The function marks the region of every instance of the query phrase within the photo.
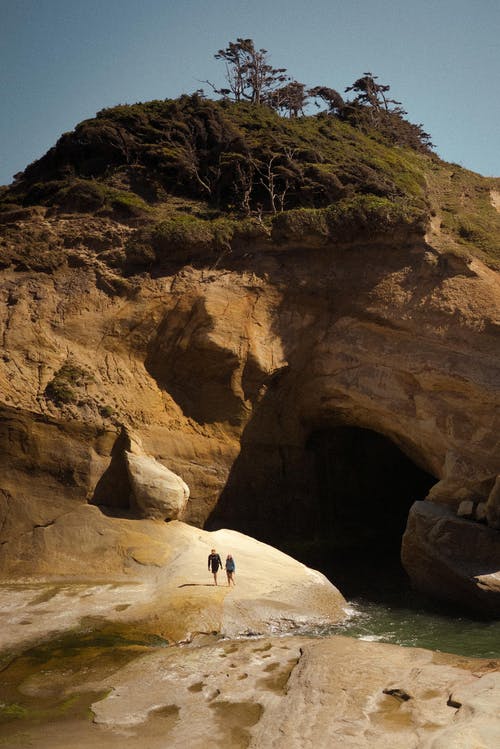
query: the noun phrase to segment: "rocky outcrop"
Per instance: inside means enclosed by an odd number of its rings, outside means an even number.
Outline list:
[[[183,512],[189,497],[189,489],[181,478],[153,458],[145,455],[137,455],[127,452],[125,458],[132,491],[132,505],[142,517],[166,520],[177,519]]]
[[[138,520],[108,517],[95,508],[81,503],[75,510],[64,513],[45,525],[38,525],[30,534],[30,551],[26,544],[8,545],[11,556],[4,564],[10,579],[20,565],[31,567],[36,583],[24,580],[0,589],[0,617],[3,648],[17,648],[85,627],[85,622],[92,623],[92,629],[108,626],[131,626],[162,636],[171,642],[192,637],[197,633],[219,633],[225,636],[294,631],[302,627],[323,626],[345,619],[345,601],[337,589],[320,573],[310,569],[279,551],[237,532],[226,530],[209,533],[178,521]],[[236,561],[236,585],[228,588],[223,570],[219,574],[218,587],[207,569],[208,555],[214,546],[223,558],[230,552]]]
[[[434,597],[472,609],[478,614],[500,617],[500,546],[497,531],[482,524],[457,517],[449,508],[430,502],[416,502],[411,509],[402,545],[402,556],[403,562],[416,586]]]

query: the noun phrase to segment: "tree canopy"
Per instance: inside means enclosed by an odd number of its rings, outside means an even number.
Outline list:
[[[367,71],[351,85],[345,88],[345,92],[354,94],[353,98],[345,100],[336,89],[322,84],[311,87],[290,77],[286,68],[277,68],[271,64],[268,51],[264,49],[256,49],[253,39],[237,38],[236,42],[229,42],[226,48],[220,50],[214,55],[216,59],[224,61],[226,86],[218,87],[210,81],[206,81],[217,95],[236,102],[246,101],[256,105],[265,105],[290,118],[296,118],[304,115],[311,100],[319,108],[324,105],[328,114],[347,121],[365,132],[376,131],[390,142],[425,152],[432,148],[429,134],[425,132],[422,126],[413,124],[405,119],[406,112],[398,101],[389,97],[390,85],[378,82],[378,76]]]
[[[270,64],[267,49],[256,49],[252,39],[237,38],[236,42],[230,42],[225,49],[219,49],[214,58],[224,60],[226,65],[226,76],[227,87],[217,88],[209,82],[215,92],[225,97],[233,97],[235,101],[248,101],[254,104],[269,103],[272,95],[278,87],[285,83],[288,79],[285,68],[275,68]]]

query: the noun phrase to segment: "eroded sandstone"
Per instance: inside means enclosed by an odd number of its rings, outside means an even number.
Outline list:
[[[428,498],[455,511],[463,500],[486,504],[489,527],[495,528],[496,502],[489,496],[498,473],[500,281],[497,273],[475,257],[457,265],[431,230],[426,240],[413,235],[401,239],[306,248],[269,245],[258,252],[229,255],[217,268],[185,267],[153,276],[122,278],[70,236],[65,241],[74,248],[71,263],[47,272],[2,270],[0,330],[4,347],[0,367],[2,419],[0,555],[5,572],[30,575],[32,538],[43,525],[90,502],[112,513],[145,514],[132,496],[122,430],[135,432],[148,459],[177,475],[190,488],[190,499],[174,513],[193,525],[233,526],[277,545],[326,527],[321,508],[314,503],[321,486],[308,441],[316,431],[345,426],[370,430],[392,442],[436,484]],[[86,219],[87,229],[115,247],[126,239],[103,228],[117,222]],[[40,218],[55,236],[68,230],[67,217]],[[472,518],[470,533],[482,538],[482,526]]]
[[[402,554],[403,563],[418,588],[437,598],[459,604],[478,613],[497,617],[500,615],[499,599],[500,589],[500,548],[497,531],[477,522],[462,519],[448,508],[429,502],[416,502],[410,511],[407,528],[403,537]]]
[[[50,663],[52,667],[43,674],[35,668],[27,672],[12,666],[7,672],[10,679],[24,675],[19,691],[24,705],[49,696],[53,704],[84,697],[91,706],[93,722],[74,716],[70,725],[74,742],[82,749],[97,745],[109,749],[124,745],[136,747],[147,745],[150,749],[224,746],[269,749],[304,747],[363,749],[446,749],[450,747],[496,749],[500,737],[497,710],[500,689],[498,661],[475,660],[341,637],[317,639],[302,637],[252,637],[235,641],[200,638],[188,645],[166,648],[148,647],[144,639],[132,645],[117,644],[113,662],[102,658],[94,647],[94,659],[75,680],[74,668],[80,656],[78,649],[71,654],[60,653],[60,663],[50,661],[50,651],[38,653],[39,669]],[[41,749],[67,746],[68,718],[63,721],[56,715],[40,724],[29,720],[29,710],[17,730]],[[15,727],[2,734],[16,741]]]
[[[198,633],[219,633],[229,637],[244,634],[294,631],[301,627],[325,625],[346,618],[344,597],[321,573],[310,569],[279,551],[235,531],[223,530],[209,533],[177,521],[138,520],[106,517],[95,507],[81,504],[73,511],[62,514],[53,521],[33,532],[30,557],[20,561],[32,565],[30,579],[7,584],[2,591],[0,648],[6,649],[46,639],[48,635],[61,634],[82,627],[86,619],[101,620],[102,624],[135,625],[174,641],[190,638]],[[236,586],[227,587],[224,571],[220,571],[217,588],[207,566],[208,555],[215,546],[223,559],[231,552],[237,563]]]

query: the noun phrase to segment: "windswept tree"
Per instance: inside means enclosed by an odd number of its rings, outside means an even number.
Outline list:
[[[237,38],[236,42],[230,42],[225,49],[220,49],[214,57],[225,61],[227,87],[217,88],[210,81],[206,81],[216,93],[227,98],[232,98],[236,101],[248,101],[255,104],[265,103],[275,89],[283,85],[288,79],[285,68],[275,68],[269,62],[267,50],[261,49],[257,50],[252,39]]]
[[[352,91],[357,94],[354,100],[355,104],[370,106],[376,111],[382,110],[389,111],[397,111],[405,115],[405,111],[400,109],[401,102],[388,98],[386,94],[391,90],[389,85],[377,83],[378,76],[374,76],[371,72],[366,72],[351,85],[345,89],[346,93]]]
[[[293,80],[272,91],[266,98],[266,102],[273,108],[282,113],[287,115],[291,118],[296,117],[303,114],[304,107],[306,106],[308,98],[305,84]]]
[[[406,112],[399,101],[389,98],[390,85],[377,83],[378,77],[367,71],[350,86],[345,89],[346,93],[352,91],[357,94],[353,100],[346,102],[340,113],[341,117],[360,129],[373,128],[379,132],[388,140],[399,145],[406,146],[424,152],[429,152],[433,147],[429,134],[424,131],[423,126],[411,123],[405,118]]]
[[[332,88],[324,86],[317,86],[308,90],[308,95],[316,100],[320,99],[327,104],[329,113],[334,114],[338,113],[344,106],[344,101],[339,92]],[[318,107],[321,106],[315,102]]]

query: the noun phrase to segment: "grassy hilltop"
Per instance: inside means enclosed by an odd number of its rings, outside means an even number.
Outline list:
[[[489,179],[441,161],[425,144],[395,132],[393,127],[371,126],[369,118],[340,118],[324,112],[314,116],[284,117],[266,105],[243,102],[213,101],[197,94],[176,99],[118,106],[103,110],[65,135],[42,158],[27,167],[0,195],[0,220],[6,227],[0,244],[2,265],[46,269],[60,265],[65,249],[45,226],[25,221],[31,217],[90,216],[129,227],[123,253],[112,253],[106,260],[130,274],[173,262],[213,262],[233,250],[272,246],[339,244],[372,241],[391,235],[398,237],[423,235],[433,219],[443,249],[475,254],[495,267],[500,261],[500,216],[491,199],[500,188],[500,179]]]

